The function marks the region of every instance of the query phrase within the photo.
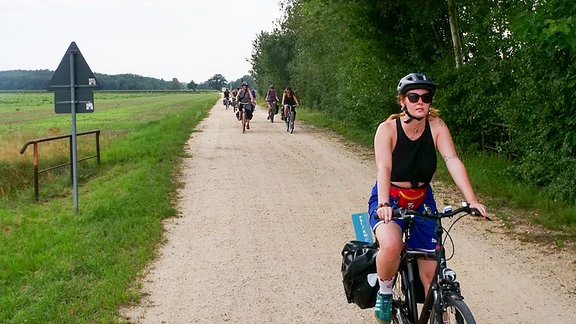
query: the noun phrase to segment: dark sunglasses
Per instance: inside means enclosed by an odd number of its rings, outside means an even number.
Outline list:
[[[431,93],[426,93],[422,95],[420,95],[416,93],[410,93],[406,94],[406,96],[411,103],[417,103],[421,97],[423,103],[431,103],[433,96]]]

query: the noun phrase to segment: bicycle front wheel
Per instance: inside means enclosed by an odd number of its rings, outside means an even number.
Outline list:
[[[293,110],[292,109],[289,113],[290,118],[289,121],[289,125],[288,129],[290,133],[293,133],[294,129],[294,124],[295,114]]]
[[[463,324],[475,324],[476,322],[470,310],[463,300],[462,297],[454,295],[445,295],[444,300],[446,311],[441,314],[435,314],[435,310],[434,307],[430,315],[429,324],[442,324],[447,323],[454,324],[452,323]]]

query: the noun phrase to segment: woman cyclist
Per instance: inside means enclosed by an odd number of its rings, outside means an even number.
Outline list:
[[[268,104],[268,118],[266,119],[270,120],[272,114],[275,114],[275,108],[276,102],[280,101],[279,100],[274,86],[270,85],[269,89],[266,96],[266,100]]]
[[[282,99],[283,115],[281,119],[284,120],[288,113],[289,106],[294,106],[299,104],[294,92],[290,87],[286,87],[284,92],[283,95]],[[296,115],[296,111],[295,113],[294,117]],[[295,112],[295,107],[294,110]]]
[[[368,203],[371,226],[380,245],[376,260],[376,264],[380,287],[375,307],[375,316],[379,323],[390,323],[392,308],[392,285],[399,265],[402,246],[402,221],[392,220],[392,210],[401,207],[422,212],[425,204],[436,212],[436,205],[430,184],[437,167],[436,150],[440,153],[450,174],[466,200],[485,217],[487,208],[478,202],[471,185],[465,168],[458,156],[449,131],[436,110],[430,107],[437,85],[424,74],[412,73],[401,79],[397,87],[398,101],[402,109],[402,113],[390,116],[387,120],[379,125],[374,138],[375,161],[377,168],[377,180]],[[408,248],[435,251],[435,224],[430,220],[416,219],[408,243]],[[435,260],[418,260],[419,274],[427,294],[436,266]]]

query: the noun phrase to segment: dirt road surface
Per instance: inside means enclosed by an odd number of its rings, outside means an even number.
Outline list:
[[[220,101],[192,135],[187,145],[191,157],[184,160],[180,176],[183,183],[177,202],[179,217],[165,221],[165,244],[160,248],[158,257],[148,268],[143,279],[142,303],[120,312],[132,323],[373,323],[373,309],[362,310],[346,301],[341,280],[341,250],[346,241],[355,239],[350,214],[365,211],[369,192],[375,180],[375,169],[371,152],[342,142],[337,137],[297,122],[294,134],[288,134],[280,117],[273,123],[267,122],[265,109],[258,107],[250,129],[243,135],[231,109],[225,110]],[[576,323],[576,262],[573,254],[519,241],[504,234],[504,226],[497,220],[490,222],[465,218],[451,230],[456,246],[456,256],[447,264],[457,272],[466,301],[479,323]],[[434,186],[439,205],[455,205],[462,199],[454,190],[454,186],[436,182]]]

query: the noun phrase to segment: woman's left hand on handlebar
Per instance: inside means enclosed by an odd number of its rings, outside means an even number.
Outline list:
[[[477,202],[475,203],[470,203],[470,207],[473,208],[477,209],[484,218],[486,218],[486,207],[484,205]]]

